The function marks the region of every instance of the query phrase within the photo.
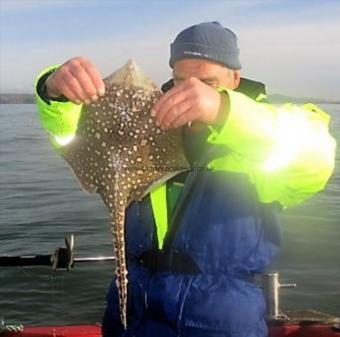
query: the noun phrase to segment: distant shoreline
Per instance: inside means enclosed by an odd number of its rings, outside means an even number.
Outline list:
[[[286,103],[288,102],[300,104],[306,103],[325,104],[340,104],[340,101],[333,101],[324,99],[301,97],[303,98],[287,96],[278,94],[272,94],[267,96],[270,103]],[[0,96],[0,104],[35,104],[35,98],[34,94],[18,93],[19,94],[7,93],[2,93]]]
[[[28,94],[22,93],[14,94],[2,93],[4,94],[0,94],[0,104],[35,104],[35,96],[32,94]]]

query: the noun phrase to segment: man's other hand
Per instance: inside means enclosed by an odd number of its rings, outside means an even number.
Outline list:
[[[152,109],[151,115],[156,118],[156,123],[164,129],[177,128],[195,121],[210,124],[216,123],[224,117],[223,114],[227,114],[227,104],[226,100],[228,96],[223,94],[219,94],[215,89],[207,85],[195,77],[192,77],[178,84],[161,96]]]
[[[71,101],[77,104],[83,104],[81,103],[89,104],[93,101],[97,100],[99,95],[100,96],[104,95],[105,91],[104,83],[98,70],[90,61],[82,57],[71,58],[49,76],[46,81],[47,94],[51,97],[58,97],[62,95],[69,99]]]

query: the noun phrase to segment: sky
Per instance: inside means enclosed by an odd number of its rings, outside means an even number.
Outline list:
[[[181,30],[191,25],[206,21],[218,21],[235,32],[238,37],[242,67],[242,76],[265,82],[269,93],[277,93],[299,97],[310,97],[340,100],[340,0],[206,0],[51,0],[0,0],[0,93],[9,92],[33,92],[35,79],[41,70],[50,65],[63,63],[72,57],[84,56],[96,65],[104,78],[132,57],[159,86],[171,76],[171,70],[168,65],[170,44]]]

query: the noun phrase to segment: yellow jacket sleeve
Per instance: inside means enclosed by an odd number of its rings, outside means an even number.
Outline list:
[[[225,170],[245,173],[256,187],[259,199],[265,203],[279,201],[283,207],[287,207],[298,204],[319,191],[323,189],[334,169],[335,153],[335,141],[329,133],[328,128],[330,117],[318,107],[312,104],[307,104],[300,106],[289,104],[278,106],[257,102],[238,92],[222,88],[218,91],[227,93],[229,97],[229,114],[223,126],[218,133],[211,125],[211,133],[207,140],[212,144],[222,144],[228,146],[228,154],[224,157],[217,159],[210,163],[212,170]]]
[[[43,70],[38,76],[35,82],[35,87],[36,101],[38,109],[40,121],[43,127],[48,133],[55,148],[59,148],[64,145],[68,144],[72,140],[75,135],[79,118],[81,113],[82,105],[78,105],[71,102],[60,102],[51,100],[47,103],[40,97],[36,89],[39,79],[45,74],[58,67],[59,66],[52,66]]]

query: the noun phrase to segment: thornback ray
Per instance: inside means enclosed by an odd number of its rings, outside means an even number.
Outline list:
[[[105,95],[101,97],[95,102],[87,106],[83,106],[75,138],[67,145],[62,147],[61,153],[75,174],[81,185],[86,191],[99,194],[109,210],[110,215],[111,229],[114,239],[114,250],[116,258],[116,279],[119,295],[120,314],[123,327],[127,328],[127,286],[128,282],[125,252],[125,236],[124,227],[126,207],[134,200],[141,200],[146,193],[150,191],[157,185],[182,171],[189,169],[189,165],[185,157],[182,142],[181,130],[175,129],[164,131],[156,125],[155,120],[150,115],[152,107],[162,93],[148,76],[138,67],[134,61],[130,60],[122,67],[104,79],[106,90]]]

